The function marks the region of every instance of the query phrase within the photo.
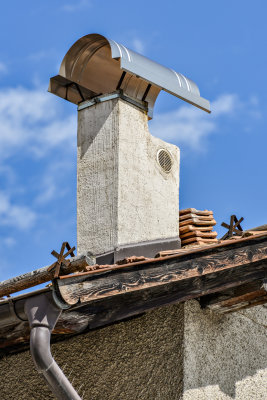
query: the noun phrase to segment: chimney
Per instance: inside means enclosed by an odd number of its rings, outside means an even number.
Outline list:
[[[77,202],[77,241],[78,253],[90,251],[97,256],[97,263],[112,263],[129,256],[140,256],[153,257],[159,250],[168,250],[180,247],[179,228],[179,148],[152,136],[148,129],[148,119],[152,119],[154,102],[162,89],[210,113],[209,102],[201,97],[197,85],[183,75],[162,66],[128,49],[124,46],[97,34],[92,34],[79,39],[65,55],[58,75],[50,79],[49,91],[65,99],[78,105]]]

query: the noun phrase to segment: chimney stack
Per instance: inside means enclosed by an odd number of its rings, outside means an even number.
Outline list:
[[[91,34],[80,39],[72,46],[63,59],[59,74],[50,80],[49,91],[78,105],[77,204],[77,241],[78,253],[90,251],[97,256],[97,263],[112,263],[129,256],[140,256],[153,257],[158,251],[180,248],[179,228],[179,148],[152,136],[148,129],[148,119],[152,118],[154,104],[161,88],[209,112],[209,102],[201,97],[196,84],[183,75],[160,65],[98,34]]]

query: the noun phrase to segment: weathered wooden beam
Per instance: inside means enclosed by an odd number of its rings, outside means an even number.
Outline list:
[[[23,274],[19,276],[0,282],[0,298],[11,294],[16,292],[21,291],[40,284],[50,281],[54,278],[54,270],[49,270],[50,266],[45,266],[45,267],[37,269],[31,272]],[[88,254],[82,255],[75,257],[69,259],[70,263],[68,266],[62,265],[60,272],[63,276],[77,271],[83,271],[86,266],[95,264],[95,260],[93,260],[89,253]]]
[[[66,303],[72,305],[79,303],[82,307],[82,303],[90,316],[90,327],[96,327],[138,314],[160,306],[200,297],[212,293],[220,291],[256,280],[263,280],[267,270],[267,236],[263,237],[231,242],[228,246],[208,248],[204,251],[191,254],[186,253],[151,261],[140,262],[123,268],[123,271],[115,269],[103,273],[94,272],[60,279],[55,282],[56,289]]]
[[[199,277],[194,279],[182,280],[178,283],[170,283],[156,286],[145,289],[121,293],[102,298],[98,300],[94,300],[79,304],[78,312],[82,312],[89,316],[89,328],[91,329],[99,327],[152,310],[161,306],[168,305],[199,297],[203,293],[209,293],[213,291],[219,290],[223,287],[230,287],[238,282],[240,284],[239,276],[243,274],[240,269],[234,274],[230,273],[226,281],[226,274],[220,275],[217,286],[216,283],[217,277]],[[255,272],[250,277],[247,273],[247,279],[254,278]],[[207,289],[207,280],[209,285],[209,292]]]
[[[244,297],[243,301],[234,305],[231,305],[229,308],[225,307],[224,308],[223,314],[230,313],[253,307],[260,305],[263,305],[267,303],[267,297],[266,292],[264,296],[258,297],[255,293],[255,298],[253,298],[246,300]],[[218,314],[218,311],[214,311],[217,312]]]
[[[63,277],[54,283],[59,300],[75,304],[74,308],[63,311],[54,332],[56,338],[68,334],[75,334],[86,329],[92,329],[131,317],[136,316],[158,307],[194,298],[207,299],[217,294],[225,295],[220,300],[229,300],[235,295],[238,302],[238,295],[242,296],[248,294],[249,305],[244,303],[240,305],[247,307],[267,301],[264,297],[255,297],[263,293],[259,285],[264,281],[267,265],[267,235],[259,237],[252,237],[187,251],[172,256],[142,261],[127,265],[115,265],[110,269],[105,269]],[[27,322],[21,322],[14,321],[13,325],[1,328],[0,333],[0,347],[6,347],[2,351],[16,351],[17,347],[27,345],[29,331]],[[239,303],[231,304],[232,309]]]
[[[205,296],[200,298],[200,304],[202,308],[208,308],[218,313],[227,313],[239,310],[240,309],[246,308],[267,302],[267,293],[264,287],[262,280],[256,280],[243,285],[220,292]]]
[[[206,248],[204,252],[187,253],[179,254],[179,257],[173,256],[162,258],[143,261],[129,265],[123,266],[123,273],[116,268],[102,272],[94,271],[87,273],[65,277],[56,282],[63,298],[68,304],[75,304],[81,302],[96,300],[125,292],[129,292],[186,280],[202,277],[208,277],[215,273],[214,277],[218,276],[218,281],[221,272],[225,271],[225,275],[234,275],[237,268],[242,268],[242,273],[236,278],[242,282],[252,280],[251,275],[255,274],[255,278],[259,274],[263,276],[267,266],[267,236],[260,238],[253,238],[238,242],[232,242],[226,247],[220,247]],[[224,285],[224,282],[218,282],[219,285]],[[237,286],[237,282],[233,282],[233,286]],[[250,274],[248,280],[246,274]]]

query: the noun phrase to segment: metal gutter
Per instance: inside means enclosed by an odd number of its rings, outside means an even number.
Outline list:
[[[51,292],[51,289],[47,288],[44,289],[36,290],[32,292],[24,294],[19,295],[15,297],[9,297],[6,299],[0,301],[0,328],[8,326],[13,324],[17,322],[26,321],[28,320],[26,313],[25,315],[24,307],[26,300],[33,296],[36,296],[42,294]]]

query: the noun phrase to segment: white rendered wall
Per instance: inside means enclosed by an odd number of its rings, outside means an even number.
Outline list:
[[[202,311],[197,301],[190,301],[185,303],[184,314],[184,395],[183,400],[267,400],[267,315],[265,306],[259,306],[222,315],[206,310]]]
[[[179,236],[179,149],[175,146],[153,137],[149,134],[146,114],[139,108],[119,98],[103,102],[79,111],[78,116],[78,162],[77,213],[77,235],[78,253],[91,250],[95,255],[110,251],[120,245],[159,239],[175,238]],[[173,164],[171,172],[167,173],[163,172],[157,161],[157,151],[162,148],[167,149],[172,156]]]
[[[78,112],[78,138],[77,161],[77,253],[91,251],[95,254],[111,250],[117,239],[117,232],[118,160],[118,135],[116,135],[116,128],[118,125],[118,108],[114,102],[104,102]]]
[[[179,167],[180,155],[177,147],[154,137],[149,133],[146,114],[125,102],[120,101],[119,107],[120,113],[119,163],[118,196],[118,245],[160,239],[179,237]],[[166,148],[172,156],[173,166],[170,173],[164,172],[157,161],[157,151]]]

